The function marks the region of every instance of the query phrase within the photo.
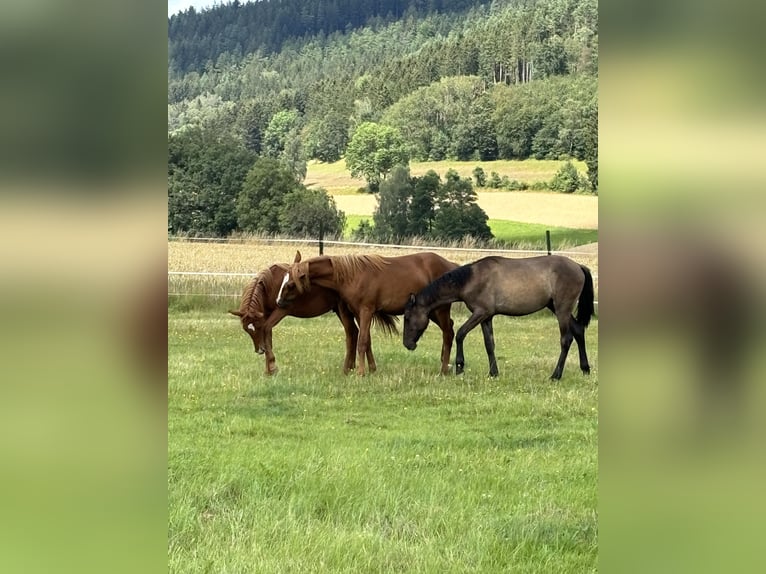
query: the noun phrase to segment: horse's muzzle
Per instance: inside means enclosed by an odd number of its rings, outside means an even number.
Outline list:
[[[417,343],[413,341],[414,342],[405,342],[404,345],[408,350],[413,351],[416,349],[417,345]]]
[[[256,353],[259,355],[261,355],[265,353],[265,350],[259,347],[256,348]]]
[[[277,306],[282,309],[287,308],[289,303],[281,299],[278,299],[276,302]]]

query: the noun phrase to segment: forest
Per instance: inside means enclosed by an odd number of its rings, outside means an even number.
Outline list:
[[[285,192],[300,190],[308,161],[334,162],[346,157],[359,130],[384,132],[396,141],[401,159],[411,160],[578,159],[588,164],[588,189],[597,191],[598,69],[598,0],[496,0],[491,2],[428,0],[264,0],[250,3],[236,1],[198,12],[191,8],[168,19],[169,232],[226,235],[234,231],[268,231],[253,225],[262,218],[241,215],[255,208],[243,204],[248,173],[260,160],[275,159],[294,178]],[[366,179],[372,192],[391,169]],[[176,207],[185,209],[184,217],[173,217]]]

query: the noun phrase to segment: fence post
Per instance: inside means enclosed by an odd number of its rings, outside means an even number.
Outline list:
[[[323,223],[324,222],[320,221],[319,230],[319,256],[323,255],[323,250],[324,246],[323,241],[323,234],[324,228]]]
[[[551,248],[550,231],[546,229],[546,234],[547,254],[551,256]]]

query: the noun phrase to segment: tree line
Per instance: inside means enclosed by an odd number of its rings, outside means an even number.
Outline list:
[[[413,160],[583,159],[589,168],[587,182],[563,174],[556,184],[562,191],[597,187],[597,59],[598,37],[596,0],[496,0],[492,2],[437,2],[428,0],[353,2],[353,13],[332,16],[345,0],[265,1],[243,4],[236,2],[200,12],[191,9],[169,19],[168,146],[169,232],[226,235],[238,230],[305,234],[308,224],[288,215],[299,205],[324,202],[323,228],[328,235],[342,231],[342,217],[324,190],[309,190],[302,184],[308,160],[331,162],[344,158],[351,173],[366,178],[369,191],[381,193],[392,170]],[[251,171],[278,173],[283,192],[270,199],[255,192],[259,179]],[[375,220],[375,233],[404,237],[401,227]],[[449,212],[440,192],[431,198],[435,212]],[[252,205],[256,200],[269,208],[268,215],[253,215]],[[429,233],[442,228],[432,218]],[[457,186],[448,176],[441,186]],[[424,183],[409,182],[413,190]],[[474,235],[484,233],[478,223]],[[410,194],[409,203],[420,201]]]
[[[408,10],[404,3],[377,2],[378,7],[367,13],[368,19],[388,4],[387,14],[403,14],[399,20],[318,34],[288,36],[275,53],[261,48],[241,55],[199,44],[200,53],[191,69],[177,65],[173,46],[182,41],[195,44],[199,33],[221,48],[230,40],[223,24],[241,21],[234,16],[252,10],[298,10],[295,2],[259,2],[235,7],[235,3],[199,13],[175,15],[169,19],[169,132],[194,124],[238,134],[252,151],[260,154],[266,134],[280,128],[277,113],[294,113],[293,136],[303,138],[307,158],[333,162],[341,157],[353,131],[361,122],[402,121],[407,115],[436,120],[439,132],[423,140],[423,134],[404,134],[416,157],[444,155],[457,159],[472,153],[485,157],[528,157],[533,153],[524,146],[495,148],[491,135],[472,148],[450,148],[446,143],[456,131],[464,144],[475,131],[484,135],[498,118],[497,107],[514,92],[497,87],[519,87],[549,78],[589,78],[595,87],[597,68],[598,27],[596,0],[538,0],[464,4],[464,11],[437,12],[440,3],[410,2],[416,9]],[[550,157],[563,154],[567,144],[562,141],[556,150],[539,145],[534,154]],[[549,134],[577,118],[574,112],[545,128]],[[250,24],[246,29],[256,37],[269,22]],[[541,104],[529,112],[542,116],[549,107]],[[440,109],[429,112],[427,104],[444,101]],[[570,96],[561,96],[559,104],[568,103]],[[194,26],[182,24],[187,20],[195,22]]]
[[[169,55],[174,68],[183,73],[193,70],[200,71],[207,61],[215,61],[223,54],[243,55],[256,52],[268,53],[280,51],[284,45],[298,38],[331,34],[368,25],[375,27],[407,17],[421,17],[433,13],[462,12],[483,3],[479,0],[266,0],[244,3],[235,0],[199,12],[193,7],[168,18]]]

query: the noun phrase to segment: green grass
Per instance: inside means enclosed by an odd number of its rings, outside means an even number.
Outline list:
[[[596,242],[598,241],[598,229],[581,229],[549,226],[542,224],[526,223],[503,220],[489,219],[488,224],[495,238],[510,245],[516,245],[528,248],[544,249],[546,245],[545,234],[546,230],[550,230],[552,249],[559,249]]]
[[[440,332],[432,325],[414,352],[406,351],[400,340],[372,332],[379,372],[363,378],[342,375],[343,331],[333,315],[310,320],[287,318],[274,330],[274,347],[280,372],[270,379],[235,318],[225,315],[226,301],[210,311],[168,313],[169,381],[168,429],[169,567],[170,572],[546,572],[596,572],[597,547],[597,432],[598,320],[587,331],[592,374],[587,378],[579,372],[574,347],[560,383],[547,380],[558,354],[558,331],[554,318],[547,312],[524,318],[496,318],[495,329],[500,378],[490,379],[480,329],[466,338],[466,373],[461,376],[437,376]],[[467,318],[464,309],[454,314],[457,326]]]
[[[488,224],[496,240],[508,246],[517,246],[529,249],[546,249],[545,231],[550,229],[552,249],[558,250],[599,241],[598,240],[598,230],[557,227],[540,224],[526,223],[503,220],[489,219]],[[372,225],[372,216],[346,215],[346,224],[344,232],[344,238],[350,240],[352,231],[357,228],[362,220],[367,219]]]
[[[343,235],[345,240],[350,240],[352,232],[358,227],[362,220],[366,219],[372,226],[373,222],[372,216],[356,215],[352,215],[346,214],[346,222]]]

